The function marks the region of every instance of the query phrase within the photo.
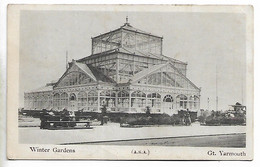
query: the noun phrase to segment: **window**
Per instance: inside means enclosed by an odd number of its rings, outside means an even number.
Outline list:
[[[31,109],[35,109],[33,107],[33,103],[34,99],[33,96],[30,95],[29,97],[29,101],[28,108]]]
[[[189,109],[193,110],[197,110],[199,107],[199,97],[195,95],[191,96],[190,95],[189,106],[190,108]]]
[[[37,108],[37,97],[34,97],[33,100],[33,109]]]
[[[163,100],[165,102],[173,102],[174,101],[172,96],[170,95],[166,95]]]
[[[161,83],[161,73],[159,72],[160,73],[156,73],[149,76],[148,77],[147,83],[151,85],[160,85]]]
[[[42,96],[42,109],[46,109],[47,108],[49,104],[48,97],[49,96],[46,95]]]
[[[118,107],[121,108],[128,108],[129,106],[129,93],[126,91],[122,91],[118,92]]]
[[[113,110],[115,110],[115,104],[116,92],[109,90],[105,90],[107,91],[102,91],[100,94],[100,105],[102,106],[104,105],[112,109]]]
[[[60,105],[60,94],[58,93],[57,92],[54,96],[53,102],[54,100],[53,105],[53,106],[55,109],[59,109]]]
[[[131,98],[131,107],[137,107],[142,108],[146,107],[146,94],[144,92],[140,91],[136,91],[132,93]]]
[[[129,33],[125,34],[127,33],[124,33],[123,40],[123,46],[129,48],[135,48],[135,38],[134,34]]]
[[[97,110],[98,102],[98,95],[97,91],[91,91],[88,93],[88,97],[87,101],[88,105],[88,109],[93,111]]]
[[[190,96],[189,101],[189,108],[191,111],[194,107],[194,96]]]
[[[44,96],[39,96],[38,99],[38,107],[36,108],[40,109],[43,109],[44,101]]]
[[[154,73],[144,78],[137,82],[142,84],[157,85],[161,85],[169,87],[185,87],[187,83],[182,77],[177,75],[176,73],[172,72],[156,72],[158,73]]]
[[[82,91],[78,93],[78,109],[80,110],[84,108],[87,104],[87,93]]]
[[[62,109],[63,108],[68,106],[68,94],[64,92],[61,94],[61,100],[60,98],[61,104]]]
[[[65,86],[69,86],[76,85],[85,84],[92,83],[94,80],[90,78],[90,77],[83,73],[74,71],[69,73],[62,79],[62,81],[57,85],[60,87]]]
[[[151,93],[147,95],[147,105],[153,108],[160,108],[161,106],[161,95],[157,93]]]
[[[176,99],[177,99],[177,106],[181,109],[187,109],[188,105],[187,107],[187,103],[188,99],[187,96],[183,95],[178,95]]]
[[[195,111],[197,109],[199,109],[199,97],[198,96],[194,96],[194,102],[193,100],[194,106]]]
[[[75,94],[71,94],[70,97],[70,101],[72,101],[76,100],[76,98]]]

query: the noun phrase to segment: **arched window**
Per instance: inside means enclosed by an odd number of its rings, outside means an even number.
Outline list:
[[[129,106],[129,93],[126,91],[122,91],[118,92],[118,107],[121,108],[128,108]]]
[[[194,109],[196,109],[194,110],[199,109],[199,97],[198,96],[194,96]]]
[[[199,97],[195,95],[191,95],[193,96],[190,96],[189,104],[191,104],[189,106],[191,110],[194,109],[192,110],[197,110],[199,106]]]
[[[163,100],[163,102],[173,102],[174,101],[172,96],[170,95],[166,95]]]
[[[136,91],[132,93],[131,96],[131,107],[143,108],[146,107],[146,94],[144,92],[138,91]]]
[[[157,93],[149,93],[151,94],[147,94],[147,105],[153,108],[160,108],[161,106],[161,95]]]
[[[170,95],[169,94],[163,97],[163,104],[162,102],[163,106],[162,104],[163,112],[170,114],[174,113],[173,112],[174,106],[174,98]]]
[[[80,110],[85,107],[86,107],[87,103],[87,93],[83,91],[82,91],[78,93],[78,109]]]
[[[100,94],[100,106],[103,106],[104,105],[110,108],[111,108],[111,110],[115,111],[115,104],[116,92],[115,92],[111,90],[104,90],[106,91],[102,91]]]
[[[129,97],[129,93],[126,91],[122,91],[118,92],[118,97]]]
[[[64,91],[61,95],[61,107],[64,108],[68,106],[68,94],[65,92]]]
[[[181,109],[187,109],[188,105],[187,107],[187,103],[188,99],[187,96],[180,94],[182,95],[178,95],[176,98],[177,106]]]
[[[189,108],[191,111],[194,107],[194,96],[190,96],[189,101]]]
[[[71,95],[70,93],[70,101],[76,101],[76,96],[73,92]]]
[[[58,93],[54,94],[53,101],[53,107],[59,109],[60,105],[60,95],[61,94]]]
[[[97,91],[90,91],[88,94],[88,100],[87,98],[88,108],[90,110],[94,110],[92,111],[97,110],[98,104],[98,95]]]
[[[133,92],[131,96],[134,97],[146,97],[146,94],[144,92],[140,91],[137,91]]]

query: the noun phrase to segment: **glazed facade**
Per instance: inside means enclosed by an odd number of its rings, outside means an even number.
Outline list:
[[[92,38],[92,53],[90,56],[70,62],[67,69],[57,82],[49,83],[45,86],[37,90],[24,93],[24,108],[28,110],[40,110],[44,109],[61,111],[65,108],[72,111],[77,111],[77,110],[93,112],[99,112],[102,106],[107,106],[109,112],[128,112],[133,113],[146,111],[147,107],[151,108],[151,113],[166,113],[170,115],[176,114],[178,110],[184,109],[188,109],[192,111],[198,111],[200,107],[200,89],[186,77],[186,73],[187,63],[182,62],[163,55],[162,50],[163,42],[163,38],[140,30],[133,27],[127,22],[123,26],[113,31]]]

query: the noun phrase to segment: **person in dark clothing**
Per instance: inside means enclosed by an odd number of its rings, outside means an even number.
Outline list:
[[[184,121],[186,126],[187,126],[191,125],[191,121],[189,109],[188,108],[184,115]]]
[[[107,110],[106,105],[103,105],[101,109],[101,125],[105,124],[104,123],[104,117],[106,113]]]
[[[49,120],[49,115],[47,111],[43,111],[40,116],[41,124],[40,125],[40,129],[49,129],[50,127],[50,123],[46,122]]]

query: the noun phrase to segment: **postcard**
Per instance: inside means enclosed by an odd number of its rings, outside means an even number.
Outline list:
[[[253,97],[253,81],[254,77],[253,62],[253,6],[189,5],[8,5],[7,105],[7,155],[9,159],[75,159],[98,160],[253,160]]]

